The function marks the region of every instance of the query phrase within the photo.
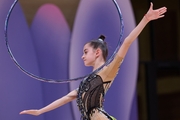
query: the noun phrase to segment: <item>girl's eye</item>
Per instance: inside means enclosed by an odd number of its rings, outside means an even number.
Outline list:
[[[87,51],[84,51],[84,54],[87,54]]]

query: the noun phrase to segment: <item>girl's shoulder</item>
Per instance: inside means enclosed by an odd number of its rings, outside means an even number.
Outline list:
[[[116,76],[121,65],[123,61],[123,58],[117,55],[116,55],[114,59],[112,60],[114,61],[110,61],[112,62],[107,65],[108,66],[104,66],[104,67],[100,72],[99,70],[98,75],[100,75],[102,77],[103,81],[105,81],[114,80],[114,79]]]

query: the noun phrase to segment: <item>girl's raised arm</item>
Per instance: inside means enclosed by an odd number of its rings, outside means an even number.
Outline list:
[[[154,10],[153,9],[153,4],[152,2],[148,11],[144,16],[140,22],[132,31],[125,39],[117,54],[118,55],[123,58],[124,58],[129,48],[132,43],[138,36],[144,28],[148,22],[151,22],[149,21],[154,20],[164,17],[164,13],[168,10],[167,9],[166,7],[162,7],[158,9]]]

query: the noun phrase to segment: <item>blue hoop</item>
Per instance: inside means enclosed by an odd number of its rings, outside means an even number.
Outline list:
[[[23,72],[29,76],[40,81],[52,83],[67,83],[69,82],[81,80],[90,75],[98,72],[99,71],[105,66],[111,63],[111,62],[114,58],[123,42],[122,38],[124,31],[124,26],[122,14],[120,9],[116,1],[117,0],[112,0],[118,12],[118,13],[120,20],[120,33],[119,40],[117,46],[115,50],[111,56],[106,63],[94,71],[89,74],[86,75],[81,77],[70,79],[61,79],[59,80],[49,79],[41,77],[38,76],[31,73],[23,68],[17,61],[12,53],[12,52],[8,43],[8,25],[11,14],[14,8],[18,1],[19,0],[15,0],[11,6],[8,12],[5,22],[5,29],[4,27],[5,33],[5,40],[7,49],[10,56],[13,61],[18,68]]]

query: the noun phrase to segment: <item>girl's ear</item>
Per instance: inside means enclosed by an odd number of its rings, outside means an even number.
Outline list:
[[[96,50],[96,57],[99,57],[101,54],[101,50],[102,49],[98,48]]]

